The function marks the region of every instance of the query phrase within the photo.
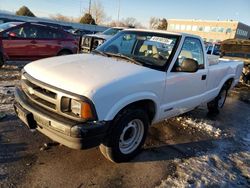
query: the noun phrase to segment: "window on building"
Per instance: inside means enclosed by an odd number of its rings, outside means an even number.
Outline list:
[[[180,30],[180,25],[178,24],[175,25],[175,30]]]
[[[181,30],[185,30],[186,28],[186,26],[185,25],[181,25]]]
[[[205,26],[204,31],[206,32],[210,32],[210,26]]]
[[[186,28],[187,31],[190,31],[192,26],[191,25],[187,25]]]
[[[217,30],[217,28],[215,27],[211,27],[210,32],[216,32]]]
[[[226,33],[231,33],[232,31],[232,29],[231,28],[227,28],[226,31]]]
[[[192,31],[197,31],[198,26],[194,25],[192,27]]]
[[[224,32],[224,28],[222,27],[218,27],[217,30],[217,32],[222,32],[220,33]]]
[[[204,27],[203,26],[199,26],[198,29],[198,31],[204,31]]]
[[[169,28],[171,29],[169,30],[175,30],[175,24],[170,24]]]

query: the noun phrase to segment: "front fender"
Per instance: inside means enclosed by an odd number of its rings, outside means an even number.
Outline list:
[[[122,98],[114,104],[110,110],[109,110],[104,119],[107,121],[112,120],[113,120],[118,113],[120,111],[125,107],[132,103],[143,100],[150,100],[154,102],[156,109],[156,113],[155,117],[159,116],[158,115],[159,103],[159,99],[156,94],[155,94],[151,92],[139,92],[141,93],[136,93],[126,96]]]

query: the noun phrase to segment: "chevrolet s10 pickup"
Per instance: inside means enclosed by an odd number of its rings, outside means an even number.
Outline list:
[[[205,52],[205,47],[200,37],[188,34],[134,29],[129,29],[120,32],[99,47],[90,54],[80,54],[42,59],[26,65],[22,71],[21,84],[16,87],[14,109],[19,118],[31,129],[36,129],[53,140],[73,149],[85,149],[98,146],[105,157],[114,162],[121,162],[130,160],[139,152],[143,145],[150,125],[172,117],[177,116],[193,109],[202,104],[207,104],[208,111],[216,113],[223,107],[229,90],[236,85],[239,80],[243,67],[243,63],[239,61],[232,61],[225,59],[209,59]]]

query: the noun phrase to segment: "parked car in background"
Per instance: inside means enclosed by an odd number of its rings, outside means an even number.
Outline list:
[[[12,60],[33,60],[48,57],[60,55],[64,55],[77,53],[78,49],[78,42],[73,35],[61,29],[52,27],[47,25],[37,23],[23,22],[9,22],[0,25],[0,39],[2,43],[4,50],[6,54],[6,58]]]
[[[95,32],[94,31],[79,29],[69,29],[71,30],[66,30],[76,36],[80,37],[87,34],[94,34]]]
[[[219,56],[220,54],[220,44],[219,43],[215,43],[205,42],[205,46],[206,52],[208,55],[214,55]]]
[[[121,31],[126,28],[122,27],[112,27],[114,28],[110,28],[101,33],[93,34],[84,35],[80,40],[80,52],[88,53],[95,49],[102,44],[107,40],[111,38],[120,31]]]
[[[87,34],[94,34],[95,32],[93,31],[81,29],[72,29],[74,28],[67,30],[65,31],[72,33],[70,34],[74,34],[73,35],[78,42],[79,48],[80,50],[81,48],[81,42],[82,36],[86,35]]]

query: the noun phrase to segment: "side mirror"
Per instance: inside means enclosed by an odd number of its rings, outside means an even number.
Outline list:
[[[13,32],[9,32],[8,35],[10,38],[17,38],[17,34]]]
[[[199,65],[197,61],[193,59],[189,58],[185,58],[182,62],[180,66],[180,72],[188,72],[192,73],[197,71],[199,69]]]

